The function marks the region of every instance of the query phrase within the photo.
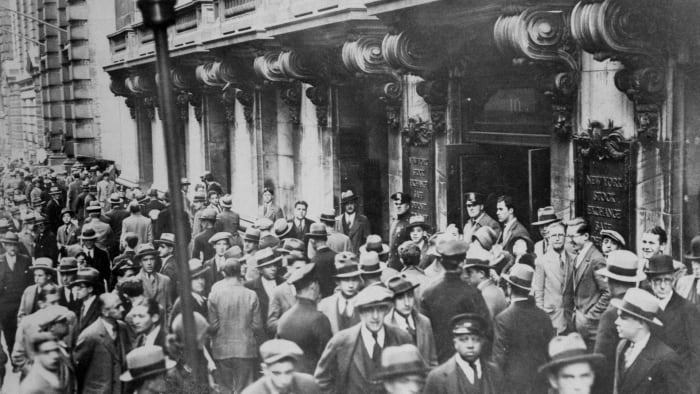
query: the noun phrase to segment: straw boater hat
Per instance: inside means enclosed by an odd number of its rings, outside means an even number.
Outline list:
[[[416,345],[410,344],[405,344],[398,346],[388,346],[382,351],[381,358],[381,363],[378,371],[374,376],[374,380],[389,380],[393,378],[409,375],[418,375],[425,376],[430,370]]]
[[[608,229],[604,229],[600,231],[600,236],[602,237],[611,239],[616,242],[623,247],[627,245],[626,244],[624,239],[622,235],[616,231]]]
[[[82,240],[93,240],[97,239],[97,235],[95,231],[95,230],[88,228],[83,231],[79,238]]]
[[[77,260],[73,257],[62,257],[58,269],[59,274],[60,273],[73,273],[78,271],[78,265]]]
[[[533,226],[544,226],[556,222],[561,220],[556,216],[554,208],[551,206],[546,206],[538,209],[538,220],[530,224]]]
[[[282,256],[276,256],[272,248],[268,247],[255,252],[254,257],[256,261],[256,268],[262,268],[279,263],[282,259]]]
[[[305,234],[308,238],[327,238],[328,234],[326,230],[326,226],[324,224],[320,223],[312,223],[309,228],[309,232]]]
[[[341,204],[344,204],[358,200],[358,196],[355,195],[352,190],[348,190],[346,191],[341,193]]]
[[[19,242],[19,238],[17,234],[11,231],[7,231],[0,239],[0,243],[7,244],[18,244]]]
[[[359,268],[356,255],[354,253],[345,251],[347,252],[341,252],[336,255],[334,260],[336,271],[335,277],[340,279],[345,278],[359,277],[362,274]]]
[[[534,273],[534,269],[528,265],[518,263],[513,265],[511,269],[509,274],[503,274],[502,278],[512,285],[524,290],[530,291],[533,277]]]
[[[273,231],[275,236],[279,238],[283,238],[284,237],[290,233],[292,229],[292,227],[289,222],[285,219],[284,218],[280,218],[275,221],[273,227]]]
[[[250,227],[250,228],[246,229],[243,239],[244,241],[248,241],[258,243],[260,240],[261,231],[259,229]]]
[[[160,239],[156,240],[153,241],[153,244],[156,248],[160,246],[160,245],[164,245],[172,247],[175,245],[175,237],[173,233],[162,233]]]
[[[384,255],[389,253],[390,249],[388,245],[382,242],[381,236],[374,234],[367,236],[365,244],[360,246],[359,250],[361,254],[370,251],[375,251],[379,255]]]
[[[549,357],[550,361],[538,368],[538,372],[542,372],[549,371],[558,367],[570,364],[584,362],[599,363],[605,359],[604,355],[597,353],[589,353],[583,339],[579,333],[571,333],[565,336],[556,336],[550,342],[548,348]]]
[[[233,204],[232,199],[233,198],[229,195],[224,195],[224,196],[220,198],[219,202],[222,207],[227,208],[231,208]]]
[[[380,263],[379,257],[377,253],[373,251],[361,253],[359,259],[359,264],[360,270],[363,275],[378,275],[382,273],[383,269]]]
[[[319,221],[325,223],[332,224],[336,222],[336,217],[334,213],[335,212],[329,211],[327,212],[321,213],[320,218],[319,216]]]
[[[622,299],[613,299],[609,302],[613,307],[637,318],[658,326],[664,326],[659,318],[661,311],[659,300],[652,294],[644,290],[637,288],[629,288]]]
[[[53,265],[53,261],[49,258],[43,257],[39,257],[41,258],[36,258],[32,265],[29,268],[30,271],[35,271],[33,270],[39,269],[43,270],[46,272],[50,272],[55,274],[56,270],[52,265]]]
[[[609,252],[606,262],[606,267],[596,271],[596,274],[604,276],[621,282],[632,283],[640,282],[646,279],[646,275],[638,270],[638,265],[639,259],[634,253],[624,250],[618,250]]]
[[[120,380],[124,382],[129,382],[166,372],[176,366],[176,362],[166,358],[162,347],[148,345],[135,348],[126,355],[126,362],[128,370],[120,375]]]

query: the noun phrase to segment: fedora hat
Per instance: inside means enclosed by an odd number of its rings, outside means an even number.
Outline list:
[[[212,245],[216,244],[218,242],[223,240],[227,241],[230,246],[232,235],[232,234],[228,232],[218,232],[213,235],[213,236],[209,238],[208,243]]]
[[[191,185],[190,181],[186,177],[182,177],[181,180],[181,186],[187,185]]]
[[[70,273],[77,272],[78,270],[78,264],[77,260],[73,257],[63,257],[60,261],[58,268],[58,272],[61,273]]]
[[[374,234],[367,236],[365,244],[364,244],[359,247],[359,252],[362,254],[371,251],[375,251],[379,255],[384,255],[389,253],[390,249],[388,245],[382,242],[381,236]]]
[[[290,233],[292,229],[292,227],[286,219],[282,218],[275,220],[273,227],[273,231],[275,235],[279,238],[283,238],[284,237]]]
[[[89,228],[84,230],[83,231],[80,236],[81,241],[82,240],[93,240],[97,239],[97,235],[94,229]]]
[[[400,274],[392,277],[387,280],[386,285],[388,288],[393,293],[394,297],[398,296],[414,289],[419,286],[419,283],[414,283],[410,282],[405,274]]]
[[[661,311],[659,300],[655,296],[648,292],[639,288],[629,288],[622,299],[613,299],[609,302],[613,307],[635,317],[657,326],[664,326],[659,318]]]
[[[626,244],[624,239],[622,235],[618,232],[613,230],[608,229],[604,229],[600,231],[600,236],[605,238],[609,238],[616,242],[623,247],[627,245]]]
[[[424,216],[420,215],[414,215],[409,218],[409,223],[406,227],[406,228],[409,232],[413,227],[421,227],[424,231],[429,231],[430,227],[425,221],[425,220]]]
[[[471,192],[469,192],[464,195],[465,204],[483,205],[484,201],[483,196],[481,193]]]
[[[206,194],[203,192],[195,192],[193,198],[193,202],[205,202],[206,200]]]
[[[315,277],[316,272],[315,267],[315,263],[308,263],[296,271],[291,273],[287,279],[287,282],[290,284],[299,283],[305,280],[309,280]]]
[[[264,364],[271,365],[283,360],[290,359],[290,358],[296,360],[303,356],[303,350],[294,342],[283,339],[271,339],[262,344],[259,349],[261,358]]]
[[[134,257],[134,260],[138,262],[139,261],[144,257],[149,255],[158,256],[159,252],[154,248],[152,244],[148,243],[144,243],[144,244],[139,245],[137,249],[136,248],[136,253]]]
[[[204,220],[215,221],[216,221],[217,216],[217,212],[215,209],[211,208],[207,208],[202,211],[202,212],[200,216],[200,221]]]
[[[273,221],[270,219],[266,217],[262,217],[255,220],[253,227],[254,227],[262,231],[268,231],[272,229],[274,225]]]
[[[452,239],[437,245],[436,248],[437,253],[444,259],[458,260],[465,258],[468,248],[468,244],[461,240],[456,239]]]
[[[191,279],[197,278],[209,272],[210,267],[204,265],[200,259],[193,258],[188,261],[189,273]]]
[[[153,245],[158,248],[160,245],[173,246],[175,245],[175,237],[173,233],[161,233],[161,235],[160,239],[156,240],[153,241]]]
[[[94,285],[98,285],[101,280],[100,276],[100,272],[96,269],[91,267],[86,267],[88,268],[78,269],[75,279],[68,284],[69,287],[73,287],[79,284],[84,283]]]
[[[55,274],[56,270],[53,266],[53,261],[49,258],[43,257],[39,257],[41,258],[36,258],[32,265],[29,268],[30,271],[35,271],[33,270],[40,269],[45,271],[49,271]]]
[[[239,245],[233,245],[225,251],[224,256],[226,259],[231,258],[235,258],[240,259],[244,257],[243,251]]]
[[[8,230],[10,226],[9,220],[5,218],[0,218],[0,230]]]
[[[488,337],[488,323],[481,315],[473,313],[463,313],[453,317],[450,321],[450,325],[452,328],[452,335],[478,335],[482,337]]]
[[[49,194],[61,194],[61,190],[57,187],[53,186],[55,187],[51,187],[49,191]]]
[[[398,346],[388,346],[382,351],[381,358],[381,362],[378,371],[374,376],[374,380],[388,380],[397,377],[408,375],[420,375],[424,376],[428,373],[430,369],[427,365],[418,348],[412,344],[406,344]]]
[[[176,362],[166,358],[162,347],[158,346],[147,345],[135,348],[126,355],[127,371],[120,375],[120,380],[124,382],[129,382],[165,372],[175,367]]]
[[[306,250],[306,246],[304,242],[298,239],[294,238],[287,238],[282,241],[282,246],[274,251],[283,254],[288,254],[293,251],[298,251],[305,255]]]
[[[122,199],[120,195],[117,193],[112,193],[109,198],[110,205],[111,204],[116,205],[116,204],[120,204],[122,203]]]
[[[129,258],[127,256],[116,261],[114,267],[112,268],[112,272],[119,274],[123,273],[128,270],[132,270],[137,271],[140,269],[140,266]]]
[[[546,206],[538,209],[537,216],[537,221],[531,223],[532,226],[541,226],[553,223],[561,220],[556,216],[554,208],[551,206]]]
[[[648,265],[644,268],[644,272],[649,276],[655,275],[670,274],[674,273],[678,270],[674,266],[673,257],[666,255],[655,255],[648,260]]]
[[[260,239],[261,232],[259,229],[250,227],[251,228],[246,229],[243,239],[244,241],[248,241],[256,243],[259,243]]]
[[[7,231],[0,239],[0,243],[7,244],[18,244],[19,242],[19,238],[17,234],[11,231]]]
[[[20,204],[27,203],[27,198],[25,195],[21,194],[16,196],[15,195],[14,200],[15,204]]]
[[[512,285],[525,290],[530,291],[533,277],[534,273],[534,269],[531,266],[523,264],[517,263],[512,266],[509,274],[502,274],[503,279]]]
[[[473,256],[475,255],[470,256],[468,252],[465,264],[462,268],[466,269],[474,267],[488,269],[492,268],[488,259],[482,258],[487,256]]]
[[[356,295],[354,302],[355,307],[359,309],[380,305],[390,305],[393,299],[394,295],[389,289],[383,286],[367,286]]]
[[[335,255],[334,263],[336,270],[335,278],[348,278],[357,277],[362,274],[357,261],[357,257],[354,253],[345,251],[339,253]]]
[[[227,208],[231,208],[233,204],[232,199],[233,198],[229,195],[224,195],[224,196],[220,198],[219,202],[221,206]]]
[[[280,239],[276,236],[272,234],[267,234],[263,236],[262,236],[259,242],[259,249],[268,248],[276,249],[280,244]]]
[[[373,251],[368,251],[370,252],[361,253],[359,257],[359,264],[360,270],[363,275],[378,275],[382,273],[383,269],[380,264],[379,257],[377,253]]]
[[[692,238],[690,246],[690,254],[687,254],[683,257],[687,260],[696,261],[700,261],[700,235],[699,235]]]
[[[326,230],[326,226],[324,224],[320,223],[312,223],[309,228],[309,232],[305,234],[307,237],[312,238],[327,238],[328,234]]]
[[[74,215],[73,211],[69,208],[63,208],[61,211],[60,215],[61,217],[66,214],[70,214],[72,218]]]
[[[356,201],[360,198],[354,194],[352,190],[348,190],[346,191],[341,193],[341,204],[344,204],[349,202]]]
[[[479,228],[474,232],[472,236],[472,240],[467,240],[469,243],[475,239],[480,243],[483,248],[490,251],[497,238],[495,231],[491,227],[487,226],[484,226]]]
[[[31,201],[33,206],[37,206],[44,205],[45,203],[45,201],[40,197],[35,197],[37,198],[32,198],[32,200]]]
[[[262,268],[278,263],[282,260],[282,256],[276,256],[272,249],[268,247],[267,248],[261,249],[255,252],[254,257],[256,261],[256,268]]]
[[[625,250],[616,250],[609,253],[606,260],[606,267],[603,268],[596,271],[596,274],[622,282],[631,283],[635,283],[640,282],[646,279],[646,275],[638,270],[639,259],[633,252]]]
[[[31,212],[25,212],[21,214],[20,220],[23,222],[21,223],[27,224],[34,223],[36,219],[36,215],[33,212],[29,211]]]
[[[549,342],[548,353],[550,361],[538,368],[539,373],[561,366],[574,363],[585,362],[599,363],[606,357],[599,353],[589,353],[586,345],[579,333],[574,332],[567,335],[556,336]]]
[[[35,223],[37,224],[46,222],[46,216],[43,215],[43,214],[36,212],[35,213]]]
[[[336,217],[334,213],[335,212],[328,211],[330,212],[325,212],[320,214],[319,220],[320,222],[327,223],[331,224],[336,222]]]

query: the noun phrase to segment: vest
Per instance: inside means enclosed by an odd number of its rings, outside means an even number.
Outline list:
[[[349,371],[348,372],[348,380],[345,393],[350,394],[384,394],[385,392],[382,384],[378,383],[374,384],[364,378],[358,368],[355,362],[351,362]],[[363,359],[363,363],[371,370],[365,371],[366,375],[371,376],[374,372],[372,369],[373,362],[371,357],[367,352],[364,342],[361,335],[355,346],[354,352],[361,352]]]
[[[482,368],[482,378],[475,377],[475,381],[473,384],[469,381],[464,372],[458,365],[457,368],[458,381],[459,393],[483,393],[483,365]]]

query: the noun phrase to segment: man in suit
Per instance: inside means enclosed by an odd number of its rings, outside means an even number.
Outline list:
[[[285,215],[280,207],[274,203],[274,192],[272,188],[268,187],[264,187],[262,194],[263,202],[262,206],[259,208],[258,217],[266,217],[273,221],[273,223],[278,219],[284,219]]]
[[[203,261],[206,261],[212,258],[215,254],[215,250],[210,240],[216,233],[215,227],[217,212],[213,209],[207,208],[201,212],[199,219],[203,230],[195,235],[192,241],[192,258],[197,258]]]
[[[520,237],[530,240],[530,234],[523,224],[519,222],[515,215],[512,197],[507,195],[503,195],[498,197],[496,209],[497,218],[503,227],[503,229],[498,240],[497,244],[504,248],[509,245],[509,242],[513,239]]]
[[[220,379],[218,383],[222,385],[224,389],[239,392],[253,382],[258,343],[264,338],[263,325],[260,314],[258,297],[255,292],[243,286],[240,279],[241,275],[241,264],[238,259],[230,258],[225,261],[222,270],[225,278],[214,284],[209,295],[208,304],[208,314],[211,325],[212,341],[212,357],[216,363]]]
[[[573,262],[572,272],[566,286],[563,299],[565,313],[568,322],[572,322],[575,329],[579,332],[586,342],[589,348],[593,348],[600,316],[605,310],[609,302],[610,296],[604,277],[596,272],[605,267],[605,258],[592,242],[590,225],[583,218],[576,218],[568,223],[566,233],[571,247],[577,254]]]
[[[73,212],[66,208],[61,211],[61,219],[63,224],[58,229],[56,235],[60,256],[67,256],[67,251],[66,247],[79,243],[80,229],[78,226],[73,220]]]
[[[425,377],[430,369],[421,355],[418,349],[415,345],[407,344],[406,345],[386,347],[382,353],[380,369],[375,375],[375,379],[381,381],[384,388],[387,394],[416,394],[421,393],[425,382]]]
[[[560,222],[560,220],[556,215],[553,206],[547,206],[542,208],[538,208],[537,216],[537,220],[531,223],[530,225],[533,230],[536,229],[541,237],[541,239],[534,244],[533,252],[537,258],[543,256],[551,248],[548,233],[549,224]]]
[[[389,235],[389,248],[388,267],[401,271],[403,267],[400,261],[398,250],[399,245],[406,241],[410,240],[410,235],[407,226],[412,215],[411,208],[412,198],[409,193],[398,192],[391,195],[391,199],[395,209],[396,216],[392,218]]]
[[[287,280],[282,283],[274,289],[270,301],[266,323],[268,336],[273,337],[276,335],[280,317],[293,306],[297,302],[296,297],[296,291],[293,285]],[[296,251],[288,254],[286,258],[288,274],[291,276],[296,271],[306,266],[308,261],[301,252]],[[280,249],[278,249],[278,254]]]
[[[134,305],[128,313],[126,320],[131,326],[136,336],[135,342],[133,347],[150,346],[159,346],[166,350],[166,333],[164,324],[168,320],[164,320],[158,302],[151,298],[147,298],[145,302]]]
[[[534,271],[530,266],[523,264],[515,264],[509,274],[502,276],[507,284],[507,292],[510,297],[511,305],[505,310],[496,316],[494,320],[495,335],[493,349],[493,360],[504,373],[504,393],[522,394],[546,392],[546,383],[543,378],[537,376],[537,366],[545,363],[547,359],[547,345],[554,335],[554,331],[549,316],[535,305],[534,299],[529,297]]]
[[[59,303],[74,312],[79,311],[79,303],[74,294],[70,285],[70,284],[76,277],[78,270],[78,265],[77,260],[73,257],[63,257],[60,261],[58,268],[59,282],[60,286],[59,291],[60,296]]]
[[[265,394],[288,393],[320,394],[322,392],[310,374],[299,372],[299,361],[304,355],[302,349],[293,342],[282,339],[274,339],[263,343],[260,347],[260,352],[262,360],[262,372],[263,376],[244,390],[242,394]]]
[[[163,310],[167,312],[171,309],[173,291],[172,293],[170,278],[155,271],[156,261],[158,257],[158,253],[151,244],[140,244],[134,258],[136,264],[141,264],[141,270],[136,277],[143,283],[144,295],[147,298],[152,298],[156,300]],[[168,316],[161,316],[165,322]]]
[[[492,319],[508,306],[508,302],[502,289],[493,281],[491,273],[491,268],[487,260],[480,258],[473,258],[467,257],[466,263],[463,267],[466,274],[466,282],[479,290],[489,310]]]
[[[103,288],[101,281],[100,274],[96,269],[88,267],[77,272],[76,277],[68,286],[75,295],[78,304],[76,313],[78,321],[77,324],[76,335],[85,329],[96,320],[100,315],[100,310],[97,301],[97,296],[101,293]]]
[[[49,191],[50,199],[46,205],[45,212],[48,222],[48,226],[51,231],[55,233],[58,229],[61,223],[61,215],[62,205],[60,201],[61,192],[58,187],[51,187]]]
[[[142,215],[141,208],[138,202],[132,201],[129,205],[128,209],[131,215],[122,220],[122,225],[120,243],[123,243],[123,238],[125,233],[130,232],[136,233],[139,238],[139,245],[143,243],[151,243],[153,240],[153,235],[151,219]]]
[[[289,235],[294,238],[302,240],[308,245],[308,240],[307,233],[309,233],[311,228],[311,224],[315,222],[310,219],[306,218],[307,211],[308,207],[308,202],[301,200],[295,202],[294,207],[294,218],[290,221],[292,228]]]
[[[4,337],[9,353],[12,354],[17,327],[17,317],[21,299],[24,289],[32,283],[32,276],[29,270],[32,262],[28,256],[17,254],[17,246],[19,239],[15,233],[8,231],[0,240],[5,251],[4,255],[0,255],[0,320]]]
[[[220,271],[226,259],[226,253],[232,245],[230,244],[231,238],[231,234],[227,232],[216,232],[207,242],[213,247],[214,255],[209,259],[203,262],[204,266],[208,267],[207,282],[206,287],[207,294],[213,285],[213,284],[223,279],[223,273]]]
[[[108,224],[109,224],[114,235],[116,239],[121,239],[122,232],[122,228],[123,220],[131,214],[124,209],[121,196],[117,193],[112,193],[109,198],[108,202],[111,206],[111,209],[107,211],[104,215],[107,219]]]
[[[282,281],[277,275],[278,270],[281,264],[282,256],[276,256],[271,248],[266,248],[256,252],[255,257],[256,263],[256,267],[259,272],[258,278],[245,283],[245,287],[255,292],[258,298],[260,318],[263,323],[263,329],[267,332],[266,324],[270,298],[274,290]]]
[[[329,319],[317,309],[317,301],[320,295],[320,286],[319,279],[316,274],[315,264],[311,263],[294,272],[287,281],[292,284],[296,290],[297,303],[290,309],[282,315],[279,321],[276,337],[289,340],[297,344],[303,351],[303,355],[299,358],[296,369],[301,372],[308,373],[313,373],[320,357],[332,335]]]
[[[96,246],[97,235],[93,229],[87,229],[82,232],[80,239],[81,240],[83,251],[86,255],[86,265],[94,268],[100,273],[101,281],[104,283],[111,283],[110,259],[108,253],[104,250]]]
[[[172,287],[175,292],[178,286],[177,263],[174,254],[175,238],[173,233],[162,233],[159,239],[153,242],[154,246],[158,249],[160,265],[158,272],[170,278]],[[173,298],[174,298],[178,295],[174,293]]]
[[[121,300],[118,295],[111,293],[101,294],[96,302],[101,315],[79,335],[73,355],[75,362],[79,391],[84,394],[122,394],[123,390],[122,384],[119,378],[125,367],[126,353],[130,350],[128,329],[125,324],[121,321],[124,311]]]
[[[220,203],[222,211],[217,214],[216,223],[216,230],[219,232],[228,232],[234,235],[238,235],[240,217],[238,213],[232,210],[233,201],[231,195],[226,195],[220,198]]]
[[[309,241],[309,249],[314,251],[311,261],[316,265],[318,274],[321,279],[321,297],[327,297],[332,295],[334,291],[335,259],[337,253],[328,246],[327,239],[328,235],[326,226],[318,223],[311,224],[310,232],[306,235]]]
[[[410,282],[405,275],[396,275],[388,280],[386,285],[393,294],[393,307],[385,319],[386,323],[400,328],[410,334],[413,342],[417,347],[424,360],[428,363],[430,367],[434,367],[438,365],[434,338],[430,320],[425,316],[417,311],[414,290],[420,285]]]
[[[616,328],[615,321],[618,317],[616,309],[610,303],[605,312],[601,315],[595,340],[594,352],[604,355],[603,365],[596,377],[594,392],[605,394],[613,392],[613,385],[615,358],[616,349],[620,339]],[[606,268],[602,269],[597,273],[606,277],[611,299],[622,299],[629,288],[638,287],[640,282],[646,279],[646,275],[638,270],[639,259],[633,252],[622,250],[610,252],[606,260]]]
[[[542,256],[538,256],[535,262],[535,273],[533,279],[533,291],[536,304],[539,308],[544,310],[549,315],[557,335],[563,334],[569,326],[563,308],[563,296],[568,279],[571,273],[571,258],[565,249],[566,231],[565,227],[560,221],[549,225],[547,229],[549,248]]]
[[[462,265],[466,256],[467,244],[460,240],[452,239],[439,244],[435,251],[440,254],[440,264],[444,267],[445,271],[443,275],[429,284],[422,292],[422,299],[420,305],[420,311],[430,319],[435,338],[438,362],[443,363],[453,355],[454,348],[450,340],[450,333],[452,328],[449,323],[454,316],[464,313],[475,313],[489,320],[490,316],[488,308],[478,289],[468,285],[461,279]]]
[[[599,353],[590,354],[584,341],[578,333],[572,333],[566,336],[557,336],[550,341],[548,350],[550,361],[539,367],[539,372],[547,375],[548,380],[551,388],[550,392],[558,394],[591,394],[596,372],[594,368],[604,360],[604,356]]]
[[[359,322],[359,316],[355,309],[355,298],[360,290],[361,286],[361,273],[356,256],[349,252],[343,252],[335,256],[335,282],[339,290],[331,295],[322,299],[319,303],[318,308],[323,314],[327,316],[330,322],[333,334],[350,327]],[[325,280],[324,277],[317,273],[320,281]],[[317,270],[319,269],[316,263]]]
[[[343,233],[336,230],[336,216],[332,213],[322,213],[319,218],[319,222],[324,225],[325,225],[327,234],[327,244],[330,249],[337,253],[345,251],[352,251],[352,245],[349,237]],[[315,251],[309,244],[308,253],[309,258],[313,258],[315,254]]]
[[[477,230],[482,227],[488,227],[492,229],[496,235],[496,239],[500,236],[501,228],[497,221],[485,212],[483,195],[479,193],[470,192],[465,194],[465,202],[467,213],[469,217],[463,229],[463,239],[468,243],[472,243],[472,237]]]
[[[636,288],[630,288],[622,299],[615,299],[610,302],[618,311],[618,317],[615,322],[621,340],[617,347],[616,356],[614,386],[614,392],[618,394],[644,394],[663,393],[686,394],[691,392],[682,362],[678,354],[660,340],[652,327],[661,328],[663,324],[659,318],[662,311],[658,299],[644,290]]]
[[[341,202],[342,214],[337,217],[335,223],[336,231],[343,233],[350,238],[351,246],[350,251],[356,254],[359,254],[359,247],[365,243],[367,236],[371,235],[371,230],[369,222],[366,216],[357,212],[358,197],[350,190],[341,193]]]
[[[674,266],[673,257],[666,255],[657,255],[650,258],[644,271],[649,279],[653,293],[659,300],[661,311],[659,317],[663,324],[663,329],[660,336],[661,340],[678,354],[685,369],[685,374],[694,394],[700,390],[700,336],[697,335],[700,330],[700,312],[687,300],[674,291],[673,287],[677,274],[677,270]]]
[[[455,316],[450,322],[453,345],[455,355],[429,373],[423,393],[428,394],[493,394],[502,393],[504,388],[503,376],[498,366],[488,360],[487,347],[490,336],[490,330],[488,322],[480,315],[467,313]]]
[[[192,304],[194,312],[198,313],[207,320],[208,317],[206,283],[206,278],[210,268],[205,266],[197,259],[190,259],[188,263],[190,276]],[[170,315],[170,319],[167,327],[171,327],[175,319],[181,312],[181,298],[178,297],[173,304],[173,305]]]
[[[34,254],[34,258],[50,258],[53,264],[57,264],[59,253],[57,241],[55,233],[47,227],[45,217],[41,215],[37,215],[34,229],[36,236]]]
[[[391,346],[395,346],[412,343],[412,339],[409,334],[396,327],[386,324],[384,320],[390,309],[393,295],[388,289],[382,286],[369,286],[359,293],[355,301],[355,306],[360,316],[361,322],[334,335],[326,347],[314,373],[314,377],[324,393],[335,393],[358,394],[362,393],[377,394],[384,392],[382,385],[373,381],[375,372],[380,368],[382,349]]]
[[[22,380],[18,391],[23,394],[60,394],[65,393],[64,388],[61,384],[60,374],[61,360],[61,350],[58,341],[51,333],[45,332],[37,332],[30,340],[34,355],[32,364],[26,377]]]

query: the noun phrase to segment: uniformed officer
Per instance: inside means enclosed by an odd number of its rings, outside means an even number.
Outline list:
[[[407,227],[409,224],[409,220],[412,215],[411,208],[412,198],[410,194],[402,192],[398,192],[391,195],[395,209],[396,215],[392,220],[389,238],[389,255],[388,266],[400,272],[403,267],[400,261],[398,250],[398,246],[404,242],[410,240],[410,236]]]

